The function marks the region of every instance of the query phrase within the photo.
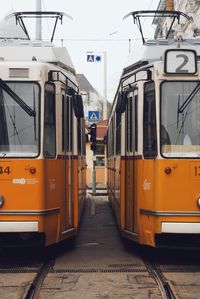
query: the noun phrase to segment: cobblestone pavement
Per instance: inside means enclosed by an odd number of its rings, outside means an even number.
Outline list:
[[[200,297],[200,274],[199,272],[195,273],[191,272],[177,273],[171,273],[169,272],[164,275],[168,280],[171,284],[177,295],[179,299],[199,299]]]
[[[9,274],[5,273],[1,273],[0,276],[0,298],[3,299],[22,299],[25,292],[29,285],[35,277],[36,273],[10,273]]]

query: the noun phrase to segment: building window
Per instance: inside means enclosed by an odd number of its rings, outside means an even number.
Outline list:
[[[96,161],[94,161],[94,165],[98,167],[104,167],[105,165],[105,158],[100,156],[96,156]]]
[[[105,155],[104,154],[104,144],[96,144],[95,154]]]

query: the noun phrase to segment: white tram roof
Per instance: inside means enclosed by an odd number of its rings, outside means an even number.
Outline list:
[[[150,40],[146,41],[144,45],[134,47],[129,55],[124,68],[125,70],[130,68],[137,64],[141,63],[144,61],[150,63],[155,62],[153,61],[163,60],[163,56],[166,50],[175,48],[174,49],[178,48],[183,49],[192,49],[196,51],[198,57],[199,55],[200,57],[200,39],[177,40],[170,39],[158,39],[154,40]]]
[[[75,73],[75,70],[72,61],[68,52],[65,47],[56,47],[50,42],[39,41],[21,40],[14,40],[10,39],[8,40],[0,40],[0,61],[7,61],[20,62],[36,60],[39,62],[45,62],[54,64],[59,66],[71,72]]]

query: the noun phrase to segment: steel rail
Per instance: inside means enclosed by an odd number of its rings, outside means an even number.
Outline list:
[[[44,281],[44,280],[48,273],[53,263],[52,259],[51,261],[48,261],[43,264],[38,272],[35,277],[33,281],[26,290],[26,291],[22,299],[37,299],[39,294],[39,292]]]
[[[169,283],[162,273],[162,272],[154,262],[144,261],[146,267],[149,273],[155,280],[161,292],[161,295],[163,299],[178,299]]]

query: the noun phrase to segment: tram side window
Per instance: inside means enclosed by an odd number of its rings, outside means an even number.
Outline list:
[[[128,98],[126,106],[126,151],[128,152],[132,152],[133,150],[133,110],[133,102],[132,104],[133,98],[131,97],[129,98]]]
[[[157,145],[156,124],[156,115],[155,94],[155,86],[154,82],[149,82],[144,85],[144,104],[143,125],[143,149],[144,157],[147,158],[155,158],[157,155]]]
[[[135,99],[135,109],[134,113],[135,112],[134,114],[135,128],[135,151],[138,151],[138,97],[136,94]]]
[[[108,144],[109,154],[108,152],[109,157],[112,157],[114,154],[114,118],[112,117],[110,124],[108,136],[109,141]]]
[[[116,113],[116,154],[120,154],[121,150],[121,113]]]
[[[115,154],[115,127],[114,116],[112,119],[112,156],[116,155]]]
[[[70,105],[69,101],[69,97],[63,95],[62,98],[62,149],[65,151],[69,151],[69,120],[70,122],[69,115],[69,105]]]
[[[73,113],[71,100],[69,96],[63,96],[62,99],[63,104],[62,111],[62,149],[66,151],[67,152],[71,152],[73,148],[73,120],[72,113]]]
[[[86,153],[86,142],[85,127],[85,123],[83,118],[81,122],[82,124],[82,133],[81,131],[82,137],[82,153],[85,157]]]
[[[73,152],[73,134],[74,130],[73,119],[73,113],[74,113],[72,105],[72,101],[70,101],[69,106],[69,114],[70,112],[69,117],[69,151],[72,152]]]
[[[66,145],[66,141],[65,126],[65,120],[66,110],[65,97],[66,96],[62,95],[62,150],[65,151]]]
[[[55,91],[54,86],[50,84],[46,84],[45,89],[45,95],[44,122],[44,156],[47,157],[55,157],[56,153],[56,132],[55,113]]]
[[[108,135],[107,139],[108,137],[107,148],[107,157],[110,158],[111,156],[110,142],[111,138],[111,131],[109,126],[108,131],[108,133],[107,137]]]
[[[81,146],[82,141],[81,138],[82,140],[81,131],[81,119],[79,118],[77,118],[77,132],[78,146],[78,155],[81,155],[82,151]]]

